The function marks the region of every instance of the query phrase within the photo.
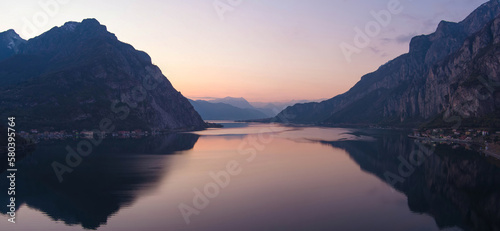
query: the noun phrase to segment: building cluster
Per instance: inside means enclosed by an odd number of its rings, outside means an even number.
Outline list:
[[[83,131],[74,130],[69,132],[67,131],[40,131],[37,129],[32,129],[28,131],[22,131],[17,134],[27,140],[41,141],[39,140],[54,140],[77,139],[81,139],[104,138],[118,138],[122,139],[131,138],[137,138],[146,137],[152,135],[158,135],[161,133],[157,131],[145,131],[138,129],[131,131],[118,131],[110,133],[83,130]]]
[[[412,136],[415,138],[421,138],[434,140],[439,141],[465,142],[473,142],[482,143],[480,142],[499,143],[500,131],[493,131],[485,129],[429,129],[427,130],[415,130]]]

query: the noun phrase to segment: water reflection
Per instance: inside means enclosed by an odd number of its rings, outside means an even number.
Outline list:
[[[408,206],[414,213],[425,213],[432,216],[440,229],[452,227],[459,227],[465,230],[500,230],[500,168],[477,153],[460,148],[454,149],[444,145],[438,145],[433,153],[408,177],[394,185],[395,189],[404,193],[408,198]],[[361,141],[353,141],[321,142],[329,145],[346,150],[354,161],[358,163],[362,170],[373,174],[382,180],[386,180],[385,173],[389,172],[398,173],[401,162],[397,157],[401,155],[404,159],[409,160],[411,151],[421,149],[421,144],[417,144],[406,137],[406,133],[372,133],[377,139],[371,142]],[[426,147],[432,149],[431,145]]]
[[[468,230],[500,230],[500,168],[474,152],[440,146],[403,182],[393,185],[397,192],[384,182],[386,172],[397,173],[400,164],[399,155],[408,160],[411,152],[419,146],[402,133],[331,128],[288,127],[250,124],[222,129],[214,129],[192,134],[182,134],[138,140],[106,140],[72,173],[67,175],[63,184],[59,184],[51,166],[53,160],[64,161],[64,144],[39,145],[37,151],[22,160],[18,178],[18,205],[26,205],[31,209],[21,208],[18,224],[12,226],[14,230],[79,230],[83,228],[105,230],[245,230],[435,230],[453,228]],[[210,201],[210,205],[191,218],[192,222],[187,226],[178,208],[179,203],[191,204],[193,200],[193,188],[201,188],[213,180],[208,172],[224,170],[229,161],[241,162],[242,174],[232,177],[230,185],[222,190],[220,195]],[[248,162],[247,157],[238,152],[238,147],[250,148],[248,140],[258,141],[262,131],[275,135],[273,142],[262,144],[254,161]],[[65,225],[35,217],[41,212],[56,221],[63,221]],[[0,194],[0,204],[7,201],[6,195]],[[6,187],[6,181],[1,181],[0,188]],[[179,151],[183,151],[181,155],[168,155]]]
[[[171,154],[180,151],[192,149],[199,136],[191,134],[173,134],[163,136],[153,137],[137,140],[130,139],[124,140],[106,140],[94,150],[90,156],[84,158],[82,164],[74,169],[73,173],[65,175],[64,183],[59,183],[52,169],[51,164],[54,160],[63,162],[66,154],[65,148],[68,143],[60,143],[48,145],[40,145],[34,153],[26,157],[18,166],[16,205],[17,209],[23,204],[47,214],[54,221],[62,221],[68,225],[79,225],[87,229],[96,229],[107,222],[108,218],[122,207],[131,205],[139,196],[147,193],[156,187],[161,178],[168,173],[168,166],[164,160],[167,154]],[[0,196],[1,204],[7,204],[9,198],[3,192]],[[0,189],[8,188],[6,182],[2,180],[0,184]],[[5,206],[1,206],[0,211],[4,214],[8,212]],[[2,173],[0,177],[5,180],[6,173]],[[76,147],[75,142],[69,146]]]

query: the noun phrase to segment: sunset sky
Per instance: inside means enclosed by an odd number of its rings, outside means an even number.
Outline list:
[[[219,6],[229,8],[223,15],[214,8],[214,0],[105,0],[26,0],[22,1],[1,1],[0,6],[0,31],[15,29],[25,40],[56,26],[61,26],[67,21],[80,21],[85,18],[96,18],[122,41],[131,44],[137,49],[146,51],[178,90],[188,97],[244,97],[250,101],[275,101],[329,98],[346,91],[356,83],[362,75],[375,70],[379,66],[407,51],[411,36],[433,32],[440,20],[460,21],[486,0],[326,0],[241,0],[241,4],[232,6],[227,3],[236,1],[221,0]],[[343,43],[354,44],[355,28],[365,29],[365,25],[375,20],[371,13],[388,9],[388,2],[399,2],[401,12],[393,15],[388,23],[380,26],[381,30],[373,36],[367,47],[360,49],[360,54],[353,54],[349,63],[339,47]],[[25,28],[27,24],[35,25],[34,34]]]

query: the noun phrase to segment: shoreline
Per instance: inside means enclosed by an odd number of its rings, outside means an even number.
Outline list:
[[[492,157],[498,160],[500,160],[500,153],[496,153],[488,150],[483,150],[482,152],[484,155]]]
[[[407,136],[411,139],[413,139],[423,141],[427,141],[433,143],[437,143],[449,145],[458,144],[476,145],[480,147],[479,149],[475,148],[473,150],[486,156],[487,157],[492,157],[498,160],[500,160],[500,151],[492,151],[489,144],[485,145],[483,148],[483,144],[479,142],[472,140],[464,140],[454,139],[438,138],[424,137],[420,137],[409,135]]]

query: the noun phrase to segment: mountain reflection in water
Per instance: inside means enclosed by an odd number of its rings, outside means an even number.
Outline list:
[[[76,147],[76,142],[68,143],[64,142],[47,145],[38,145],[37,150],[20,162],[18,167],[16,205],[18,209],[23,203],[46,214],[55,221],[62,221],[68,225],[80,224],[85,229],[96,229],[107,222],[108,218],[123,207],[131,205],[137,197],[146,193],[155,188],[162,177],[168,174],[168,165],[164,165],[166,154],[173,154],[178,151],[191,149],[197,141],[199,136],[191,134],[171,134],[168,135],[138,139],[114,140],[104,140],[88,157],[84,157],[81,165],[77,166],[72,173],[65,173],[63,182],[60,184],[51,166],[53,160],[65,163],[66,151],[65,146]],[[8,204],[9,197],[2,193],[0,197],[1,204]],[[4,214],[8,212],[6,206],[1,206],[0,211]],[[6,182],[1,180],[0,188],[8,188]],[[6,177],[6,173],[2,173],[2,179]],[[22,216],[17,221],[23,223]]]
[[[403,192],[408,198],[408,205],[412,212],[429,214],[433,217],[440,228],[454,227],[458,226],[465,230],[500,230],[500,169],[497,163],[493,164],[476,152],[466,150],[462,148],[453,149],[447,145],[437,145],[435,151],[423,161],[422,165],[415,167],[415,171],[402,182],[398,182],[394,184],[396,190]],[[385,182],[386,178],[384,174],[388,172],[397,174],[401,161],[397,158],[401,155],[406,160],[410,160],[410,153],[414,150],[427,149],[432,150],[431,146],[427,145],[423,148],[413,140],[407,138],[406,133],[387,133],[383,134],[373,134],[377,139],[373,142],[355,141],[321,142],[337,148],[345,149],[349,154],[360,166],[362,170],[375,175]]]
[[[10,227],[14,230],[44,230],[59,231],[89,229],[126,231],[131,230],[256,230],[441,230],[448,229],[471,230],[500,230],[500,169],[498,163],[470,151],[438,145],[433,153],[407,177],[393,186],[385,182],[385,172],[397,173],[401,163],[400,156],[408,160],[411,152],[422,145],[408,138],[406,132],[305,127],[289,127],[278,125],[246,124],[222,129],[212,129],[194,134],[178,134],[135,140],[104,140],[71,174],[65,174],[63,183],[58,182],[51,166],[53,160],[64,162],[66,144],[75,147],[76,143],[43,144],[19,163],[17,190],[18,223]],[[211,205],[191,217],[191,223],[187,226],[178,208],[179,203],[191,204],[193,197],[193,190],[213,181],[208,172],[225,169],[226,164],[232,160],[239,161],[243,170],[241,174],[232,178],[229,186],[221,190],[220,195],[210,201]],[[261,131],[271,132],[275,138],[261,147],[255,160],[246,163],[247,157],[238,152],[239,146],[248,147],[247,139],[258,140]],[[0,194],[1,204],[7,204],[7,195]],[[0,226],[9,225],[4,214]],[[1,180],[0,188],[7,188],[6,181]],[[0,211],[5,214],[7,210],[2,205]],[[51,223],[39,213],[50,217]],[[0,177],[6,178],[5,171]]]

